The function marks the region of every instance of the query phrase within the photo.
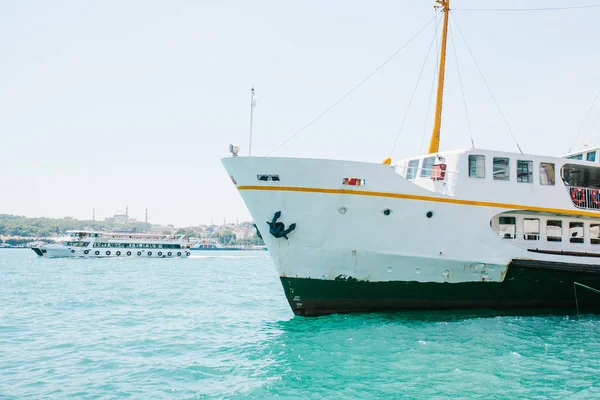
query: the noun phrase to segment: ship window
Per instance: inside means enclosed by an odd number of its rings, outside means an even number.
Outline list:
[[[555,183],[555,165],[552,163],[540,163],[540,184],[543,185],[554,185]]]
[[[485,178],[485,156],[481,155],[469,155],[468,161],[469,165],[469,177],[474,178]]]
[[[516,231],[516,217],[499,217],[499,234],[501,238],[508,239],[514,239]]]
[[[583,225],[585,225],[581,222],[570,222],[569,227],[570,242],[573,243],[583,243],[584,241],[583,233],[584,233]]]
[[[593,152],[588,152],[586,155],[586,160],[588,161],[595,162],[596,158],[596,153],[595,151]]]
[[[600,224],[590,224],[590,238],[591,244],[600,244]]]
[[[524,160],[517,160],[517,182],[533,183],[533,173],[532,169],[533,163],[532,161]]]
[[[583,188],[600,189],[600,168],[597,166],[592,166],[572,164],[565,164],[561,170],[561,176],[566,186],[573,186]]]
[[[525,218],[523,224],[524,240],[539,240],[540,224],[538,219],[533,219]]]
[[[546,231],[547,241],[552,242],[562,242],[562,221],[558,220],[547,220]]]
[[[435,162],[435,157],[428,157],[423,159],[423,162],[420,176],[423,177],[428,177],[431,175],[434,162]]]
[[[499,157],[493,157],[493,180],[509,180],[509,158]]]
[[[576,155],[575,155],[567,157],[568,159],[579,160],[583,160],[583,154],[578,154]]]
[[[418,158],[417,160],[413,160],[409,161],[407,170],[406,175],[406,179],[408,180],[416,178],[419,162]]]

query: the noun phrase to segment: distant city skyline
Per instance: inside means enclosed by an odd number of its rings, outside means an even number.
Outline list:
[[[24,1],[0,3],[0,50],[4,56],[0,68],[0,162],[1,180],[0,213],[39,217],[90,219],[94,207],[97,219],[111,216],[128,204],[131,216],[143,222],[146,207],[152,223],[188,226],[231,220],[253,220],[220,162],[230,143],[241,145],[240,156],[248,153],[251,89],[255,87],[257,99],[253,117],[252,156],[264,156],[324,111],[365,78],[426,25],[426,29],[354,93],[272,155],[342,159],[377,162],[389,157],[397,137],[394,161],[423,153],[432,125],[430,98],[436,69],[436,23],[427,24],[434,16],[434,1],[404,2],[385,0],[370,2],[333,0],[328,2],[177,0],[170,2],[147,0],[87,2],[60,0],[50,2]],[[453,0],[441,140],[441,150],[471,147],[470,131],[476,147],[517,152],[516,146],[479,73],[480,67],[524,153],[565,155],[582,126],[574,147],[599,144],[600,101],[581,125],[600,86],[598,41],[600,8],[534,12],[480,12],[466,10],[476,8],[540,8],[538,0],[503,1]],[[543,7],[586,5],[591,1],[545,0]],[[466,119],[462,91],[468,107],[470,126]],[[461,87],[457,71],[457,61],[463,83]]]
[[[147,222],[145,218],[146,215],[144,211],[144,216],[141,218],[137,218],[129,213],[129,222],[146,222],[155,225],[173,225],[179,227],[184,227],[206,225],[217,225],[238,224],[246,222],[252,222],[252,218],[245,219],[237,218],[228,219],[227,217],[217,218],[211,218],[207,223],[195,223],[191,224],[189,223],[177,224],[166,221],[155,222],[148,218]],[[114,213],[110,215],[98,215],[93,208],[89,217],[84,216],[80,217],[72,215],[57,216],[45,215],[35,215],[11,214],[30,218],[42,218],[65,219],[75,219],[81,221],[94,221],[117,222],[121,222],[113,219],[116,217],[120,217],[126,215],[125,210],[118,210]],[[9,213],[0,212],[0,214],[10,214]]]

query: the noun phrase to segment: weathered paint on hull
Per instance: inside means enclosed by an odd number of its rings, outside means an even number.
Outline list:
[[[565,268],[555,265],[548,266],[531,261],[512,262],[504,282],[427,283],[399,281],[383,282],[372,282],[352,280],[326,280],[282,277],[281,281],[287,298],[292,309],[296,315],[310,316],[339,313],[417,309],[428,309],[432,310],[480,308],[501,309],[563,309],[575,312],[574,282],[600,289],[600,271],[573,267]],[[578,288],[577,293],[579,308],[588,311],[600,311],[600,295],[583,288]]]

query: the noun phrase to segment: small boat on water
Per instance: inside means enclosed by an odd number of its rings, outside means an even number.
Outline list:
[[[112,233],[81,230],[67,231],[67,238],[53,243],[31,247],[38,256],[45,257],[73,257],[96,258],[119,257],[164,258],[184,258],[190,256],[189,244],[182,239],[174,236],[117,232]]]
[[[600,296],[593,291],[600,285],[600,148],[588,148],[559,157],[473,148],[444,151],[439,150],[449,0],[438,0],[443,16],[442,40],[435,119],[428,152],[408,159],[375,163],[321,159],[272,157],[239,157],[237,146],[230,147],[231,156],[221,161],[261,231],[280,278],[287,299],[295,315],[315,315],[344,312],[408,309],[492,308],[496,309],[541,308],[600,310]],[[593,290],[575,290],[582,285]]]
[[[190,246],[190,250],[195,250],[218,251],[231,251],[242,250],[242,248],[233,246],[230,247],[220,244],[217,239],[199,239],[196,243]]]
[[[265,251],[267,250],[265,246],[225,246],[219,243],[217,239],[211,239],[200,239],[195,243],[190,246],[190,250],[211,251],[248,251],[261,250]]]

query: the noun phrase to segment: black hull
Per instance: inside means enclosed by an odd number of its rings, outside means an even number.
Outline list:
[[[600,267],[592,265],[541,262],[530,260],[515,260],[509,265],[507,275],[503,282],[427,283],[401,281],[383,282],[374,282],[347,280],[325,280],[281,277],[285,293],[292,309],[296,315],[310,316],[339,313],[403,310],[429,310],[474,309],[480,308],[504,310],[533,309],[545,310],[552,309],[576,312],[576,306],[574,282],[600,289]],[[588,312],[600,312],[600,294],[578,286],[577,291],[577,299],[580,310]]]

